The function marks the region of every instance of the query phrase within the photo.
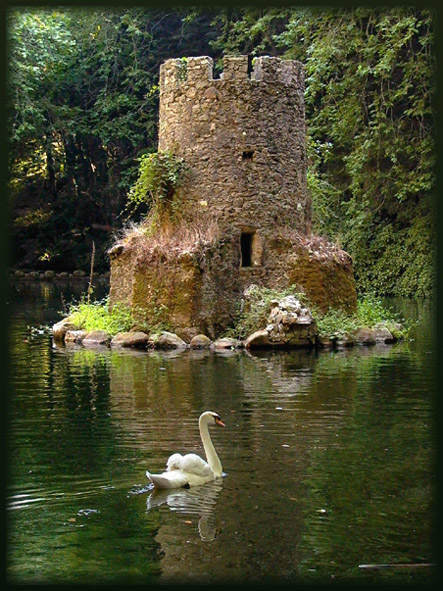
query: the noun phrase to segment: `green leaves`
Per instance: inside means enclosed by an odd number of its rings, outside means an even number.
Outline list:
[[[314,231],[337,241],[352,254],[360,287],[373,284],[379,292],[426,296],[435,287],[434,258],[429,247],[434,241],[432,195],[435,188],[435,94],[434,15],[430,10],[411,7],[362,7],[350,8],[294,7],[156,10],[141,7],[113,10],[105,8],[15,9],[9,13],[9,122],[11,186],[37,210],[51,196],[60,209],[53,217],[54,229],[112,224],[126,202],[148,206],[170,199],[183,171],[165,156],[145,157],[138,172],[136,156],[155,151],[158,114],[158,74],[160,63],[169,57],[212,54],[218,67],[222,54],[272,55],[301,60],[305,65],[308,162],[307,180],[312,197]],[[50,229],[42,226],[41,243],[47,242]],[[25,234],[19,234],[17,242],[25,245]]]
[[[129,203],[135,204],[146,203],[151,207],[158,207],[167,201],[172,202],[174,194],[181,182],[186,168],[183,159],[176,157],[171,153],[167,151],[141,155],[138,177],[129,194]]]
[[[410,327],[405,320],[389,309],[384,306],[381,300],[372,293],[367,293],[360,296],[357,303],[357,311],[354,315],[350,315],[341,310],[330,309],[324,314],[314,313],[320,336],[331,338],[341,338],[347,335],[353,335],[358,329],[363,327],[373,329],[377,324],[381,324],[385,326],[398,338],[406,338]]]
[[[44,210],[41,224],[29,226],[17,225],[13,228],[17,257],[13,263],[41,269],[40,245],[49,245],[56,254],[48,265],[61,270],[72,270],[80,266],[87,267],[91,241],[97,244],[97,263],[103,270],[109,264],[104,254],[111,233],[120,225],[119,217],[127,201],[127,195],[137,176],[137,155],[156,150],[158,113],[158,80],[160,63],[175,55],[209,55],[208,38],[211,20],[216,11],[195,11],[192,18],[186,19],[189,11],[177,9],[165,11],[141,7],[123,7],[116,9],[94,7],[28,8],[11,9],[8,16],[9,76],[8,83],[8,123],[10,184],[17,210],[11,213],[14,220],[34,210]],[[83,233],[81,241],[75,242],[71,230],[81,228]]]
[[[415,219],[417,199],[426,204],[435,183],[433,167],[434,139],[434,122],[431,101],[434,91],[434,58],[432,52],[433,22],[432,13],[408,8],[384,9],[358,8],[349,10],[325,10],[321,12],[305,12],[303,21],[292,18],[285,34],[278,37],[288,57],[294,57],[291,42],[304,42],[306,73],[306,107],[309,136],[315,145],[334,144],[331,151],[310,159],[308,182],[312,192],[315,228],[341,240],[342,245],[354,256],[358,280],[368,287],[372,284],[380,292],[407,295],[425,295],[432,291],[433,281],[430,269],[434,259],[430,256],[421,269],[414,265],[415,279],[409,266],[404,266],[406,242],[418,253],[421,244],[432,241],[431,225],[421,224],[423,234],[415,246],[409,242],[407,229]],[[378,248],[373,249],[374,237]]]
[[[69,316],[71,321],[85,331],[102,330],[106,332],[111,336],[115,336],[116,333],[129,331],[134,324],[135,320],[131,309],[121,304],[116,304],[110,310],[108,298],[104,298],[106,299],[87,303],[84,299],[78,303],[74,303],[69,306]]]

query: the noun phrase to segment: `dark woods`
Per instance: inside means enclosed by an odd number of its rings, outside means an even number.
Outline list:
[[[300,59],[306,66],[306,105],[308,157],[308,185],[312,196],[315,231],[333,240],[353,255],[359,289],[399,295],[430,296],[435,284],[433,188],[434,184],[434,36],[432,12],[410,8],[358,8],[346,10],[302,8],[179,9],[164,11],[135,7],[126,9],[85,8],[39,9],[16,9],[8,12],[8,84],[9,190],[13,247],[11,265],[20,269],[89,270],[92,242],[96,245],[95,268],[106,271],[109,263],[105,254],[115,234],[130,219],[136,221],[148,211],[131,209],[127,196],[136,179],[140,156],[157,150],[158,73],[160,64],[170,57],[212,55],[218,69],[223,54],[272,55]]]

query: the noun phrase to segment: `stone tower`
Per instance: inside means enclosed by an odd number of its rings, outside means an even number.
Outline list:
[[[185,62],[178,59],[169,60],[161,66],[160,81],[159,150],[171,152],[182,157],[193,173],[182,188],[181,211],[193,218],[199,210],[204,209],[217,219],[221,231],[259,234],[272,233],[277,226],[288,226],[306,235],[310,224],[310,209],[307,201],[306,180],[304,87],[303,65],[296,61],[262,56],[254,60],[252,72],[248,72],[248,56],[224,57],[221,78],[213,79],[213,60],[208,57],[191,57]]]
[[[338,249],[334,256],[325,258],[323,249],[310,247],[311,206],[306,187],[304,84],[303,65],[298,61],[269,57],[257,57],[250,66],[247,56],[223,58],[223,71],[219,78],[214,78],[211,57],[191,57],[186,60],[169,59],[160,68],[159,152],[168,151],[182,159],[188,168],[175,198],[176,214],[168,238],[151,235],[150,240],[135,236],[120,242],[109,251],[111,262],[110,304],[121,302],[145,310],[147,322],[162,309],[162,320],[186,340],[201,331],[214,339],[232,324],[242,304],[243,291],[252,284],[276,288],[292,286],[304,290],[319,307],[355,308],[355,288],[350,257]],[[191,244],[186,228],[191,227],[198,229]]]

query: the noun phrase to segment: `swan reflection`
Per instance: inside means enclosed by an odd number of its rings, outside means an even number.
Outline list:
[[[200,518],[198,523],[198,527],[200,536],[203,541],[210,541],[215,539],[218,533],[215,523],[215,508],[218,497],[222,489],[222,481],[214,481],[209,483],[187,489],[183,488],[177,489],[154,489],[147,499],[147,512],[166,503],[171,510],[187,515],[198,515]]]

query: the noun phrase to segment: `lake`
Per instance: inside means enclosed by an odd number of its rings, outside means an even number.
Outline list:
[[[184,351],[180,352],[134,351],[54,346],[48,326],[58,321],[64,304],[79,296],[85,285],[14,280],[9,289],[10,379],[7,419],[7,575],[9,583],[168,583],[287,582],[427,583],[435,580],[435,424],[436,356],[434,303],[394,300],[390,304],[414,323],[410,342],[330,351]],[[194,488],[154,494],[144,471],[161,472],[172,452],[203,454],[198,431],[198,416],[207,409],[219,413],[227,427],[210,430],[226,476],[221,481]]]

